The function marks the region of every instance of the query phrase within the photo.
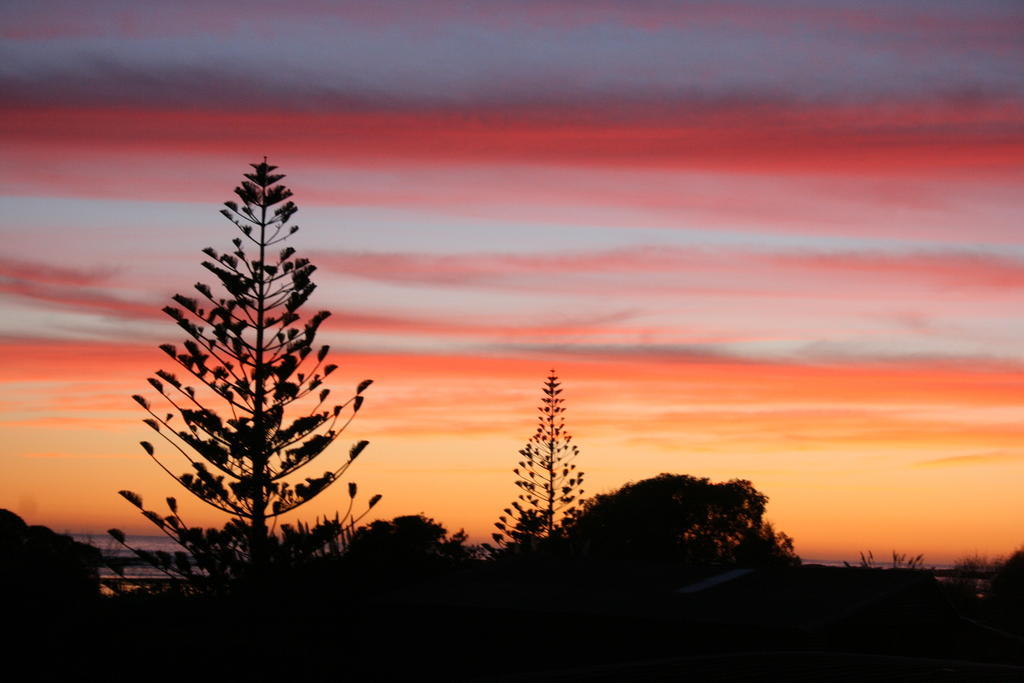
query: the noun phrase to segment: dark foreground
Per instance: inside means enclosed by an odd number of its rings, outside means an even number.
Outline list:
[[[61,606],[33,600],[5,612],[16,633],[4,642],[6,671],[25,671],[7,680],[344,681],[402,680],[701,681],[791,680],[796,681],[1024,681],[1024,648],[1020,639],[967,620],[955,613],[929,572],[808,567],[753,571],[696,570],[665,566],[512,563],[427,580],[374,582],[373,576],[336,584],[309,582],[246,599],[131,596]]]

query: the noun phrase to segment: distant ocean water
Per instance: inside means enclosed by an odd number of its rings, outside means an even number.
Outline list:
[[[166,576],[142,561],[129,550],[105,534],[92,534],[72,533],[71,536],[77,541],[91,545],[99,549],[105,559],[109,558],[115,561],[130,561],[124,571],[126,578],[162,578]],[[166,536],[162,535],[126,535],[126,544],[139,550],[162,551],[173,553],[183,551],[182,547]],[[107,566],[100,566],[99,571],[101,578],[113,577],[117,575]]]

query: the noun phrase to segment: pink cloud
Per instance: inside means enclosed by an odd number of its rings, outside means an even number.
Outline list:
[[[149,320],[163,317],[159,306],[152,303],[127,300],[101,291],[61,286],[57,287],[35,282],[13,281],[8,282],[0,281],[0,293],[19,298],[44,304],[51,307],[80,312],[94,313],[119,318]]]
[[[319,252],[312,257],[326,271],[391,283],[552,291],[560,289],[604,295],[608,288],[593,279],[573,280],[576,275],[667,275],[679,278],[634,279],[624,285],[619,278],[609,282],[623,293],[718,291],[750,294],[750,281],[758,281],[757,292],[792,289],[804,292],[809,277],[820,283],[832,281],[886,289],[896,283],[930,289],[953,288],[1014,292],[1024,285],[1024,260],[970,252],[892,253],[852,252],[768,252],[743,249],[694,249],[650,245],[608,250],[533,254],[477,253],[446,255],[405,253]],[[830,297],[830,288],[821,287],[817,296]]]
[[[37,283],[80,287],[85,286],[96,286],[108,283],[116,271],[111,268],[82,268],[62,266],[33,261],[0,258],[0,278],[24,281],[32,281]]]

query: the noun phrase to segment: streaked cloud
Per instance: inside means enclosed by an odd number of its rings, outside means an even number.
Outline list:
[[[980,98],[976,102],[911,100],[882,106],[814,103],[794,105],[743,99],[714,106],[684,101],[637,107],[637,117],[595,101],[579,108],[478,109],[471,106],[446,111],[340,107],[328,112],[225,111],[129,106],[111,108],[18,104],[6,107],[1,138],[20,162],[29,141],[82,152],[99,146],[119,154],[232,155],[256,138],[269,151],[318,164],[344,159],[362,163],[403,160],[435,164],[529,163],[616,168],[690,169],[754,173],[872,174],[937,176],[1019,168],[1024,139],[1021,100]]]
[[[19,453],[18,456],[24,458],[59,459],[98,459],[102,460],[113,459],[138,459],[139,455],[113,454],[86,454],[75,452],[29,452],[27,453]]]
[[[651,245],[609,250],[524,254],[490,253],[431,254],[404,252],[319,252],[311,255],[321,268],[350,276],[393,283],[480,287],[507,287],[550,291],[557,288],[558,279],[580,275],[614,276],[653,273],[680,274],[680,292],[693,287],[694,280],[703,283],[698,289],[727,291],[726,277],[737,291],[749,290],[749,279],[736,280],[737,268],[752,277],[792,278],[791,286],[804,287],[808,277],[841,279],[846,286],[869,285],[888,287],[893,285],[1016,291],[1024,285],[1024,258],[1005,257],[989,253],[958,251],[937,251],[919,253],[879,252],[772,252],[737,249],[690,249]],[[602,296],[605,292],[590,279],[576,286]],[[642,281],[634,285],[643,293],[646,287]],[[652,285],[652,289],[667,287],[663,283]],[[822,288],[821,294],[827,297],[829,288]]]
[[[1024,452],[990,452],[974,454],[951,456],[918,462],[919,467],[946,467],[979,466],[1007,464],[1018,464],[1024,461]]]

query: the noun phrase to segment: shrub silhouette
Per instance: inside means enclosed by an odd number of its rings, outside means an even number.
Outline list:
[[[1024,550],[1018,550],[1009,557],[1000,565],[992,579],[990,592],[994,599],[1018,605],[1024,607]]]
[[[571,531],[579,546],[595,557],[708,565],[732,564],[749,565],[794,564],[800,562],[793,551],[791,538],[776,531],[763,518],[767,498],[744,479],[714,484],[707,479],[675,474],[662,474],[656,477],[625,485],[615,492],[598,495],[586,502]]]
[[[78,542],[69,536],[58,534],[44,526],[28,526],[16,513],[0,508],[0,591],[5,607],[18,606],[33,608],[71,606],[99,595],[98,567],[101,563],[100,550],[90,545]]]
[[[1024,549],[1013,552],[997,569],[991,580],[988,602],[988,606],[991,617],[996,623],[1017,633],[1024,633]]]
[[[350,540],[344,560],[350,566],[368,568],[389,574],[417,575],[437,572],[455,568],[473,559],[473,550],[465,545],[467,537],[463,530],[450,535],[444,526],[423,515],[397,516],[389,521],[379,520],[357,529]]]
[[[190,528],[179,515],[176,498],[167,498],[168,516],[145,509],[141,497],[129,490],[120,493],[160,529],[191,552],[195,566],[186,553],[137,553],[171,576],[184,576],[203,588],[222,587],[242,577],[261,580],[275,563],[290,564],[350,531],[356,521],[350,515],[312,530],[301,526],[285,529],[284,545],[269,527],[278,517],[303,506],[336,482],[366,447],[366,440],[355,444],[341,464],[296,482],[299,471],[321,455],[339,436],[360,409],[369,380],[362,381],[348,400],[332,405],[323,382],[337,367],[326,363],[327,345],[314,350],[315,335],[329,313],[324,310],[305,317],[299,312],[315,288],[310,278],[316,267],[287,246],[272,254],[298,227],[289,223],[297,209],[275,166],[259,162],[234,191],[240,202],[228,201],[221,212],[241,231],[228,254],[207,247],[203,266],[218,278],[223,295],[202,282],[194,286],[200,298],[175,295],[175,305],[163,309],[189,335],[181,349],[169,343],[159,347],[196,382],[194,387],[163,369],[147,380],[166,402],[166,408],[154,407],[143,395],[132,396],[150,415],[144,422],[191,464],[191,472],[175,475],[148,441],[141,445],[162,469],[200,500],[232,517],[223,530]],[[115,529],[110,534],[124,544],[124,534]],[[209,406],[223,405],[224,418]],[[349,498],[356,494],[350,483]]]
[[[869,550],[866,554],[861,550],[859,563],[856,565],[844,561],[844,566],[848,567],[852,567],[856,566],[864,569],[900,569],[919,570],[924,568],[924,555],[920,554],[912,556],[892,550],[891,555],[891,560],[887,562],[875,559],[873,552]]]
[[[988,601],[982,599],[989,591],[990,579],[1001,565],[1001,561],[991,559],[982,555],[974,554],[957,559],[950,574],[939,585],[950,602],[960,614],[974,618],[982,618]]]

